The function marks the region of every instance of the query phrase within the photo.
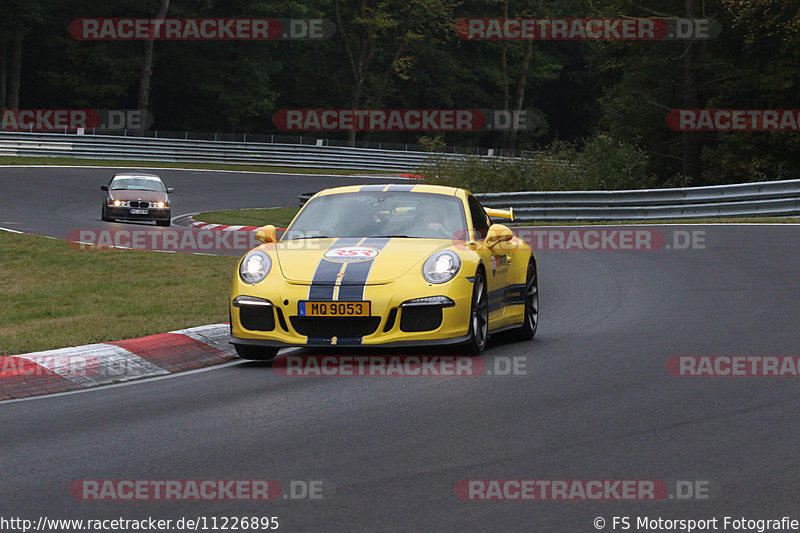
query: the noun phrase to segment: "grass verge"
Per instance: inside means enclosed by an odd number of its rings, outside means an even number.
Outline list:
[[[0,275],[0,356],[137,337],[188,327],[228,321],[226,304],[237,259],[232,256],[209,256],[126,250],[73,250],[64,241],[0,231],[3,266]]]
[[[146,161],[120,160],[106,160],[71,158],[31,157],[0,156],[0,165],[37,165],[60,166],[96,166],[122,168],[183,168],[217,170],[246,171],[298,174],[348,175],[353,174],[381,174],[381,172],[374,171],[346,169],[330,169],[302,168],[261,165],[218,164],[197,162],[189,163]]]
[[[260,226],[271,224],[280,228],[286,228],[299,210],[299,208],[291,207],[279,207],[277,208],[233,210],[206,212],[195,215],[192,217],[198,221],[214,224],[256,226]]]

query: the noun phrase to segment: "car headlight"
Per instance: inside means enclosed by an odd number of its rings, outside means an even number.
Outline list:
[[[459,271],[461,266],[461,261],[458,255],[451,251],[440,251],[434,254],[426,260],[423,266],[422,271],[423,276],[428,282],[437,284],[446,282],[454,278]]]
[[[123,200],[114,200],[113,202],[113,206],[119,207],[121,206],[125,206],[126,202]]]
[[[154,207],[159,208],[161,208],[168,207],[168,203],[163,201],[159,201],[154,203]]]
[[[248,253],[240,264],[239,271],[240,278],[246,283],[255,284],[263,280],[268,274],[271,268],[271,260],[268,254],[262,251],[256,250]]]

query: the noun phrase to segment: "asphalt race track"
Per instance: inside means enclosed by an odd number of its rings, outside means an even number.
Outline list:
[[[205,371],[74,394],[0,403],[1,457],[0,516],[26,518],[148,518],[278,516],[281,531],[503,531],[591,532],[598,516],[614,531],[613,517],[629,517],[636,532],[636,518],[717,519],[720,532],[724,517],[759,519],[799,518],[798,377],[678,377],[668,374],[665,363],[672,356],[800,355],[800,227],[710,225],[660,227],[669,244],[677,232],[701,231],[705,243],[692,249],[663,248],[653,251],[538,251],[542,319],[535,341],[524,343],[493,341],[482,357],[487,369],[501,369],[509,361],[523,361],[524,373],[471,377],[287,377],[262,364],[240,361]],[[108,182],[108,169],[12,169],[1,170],[0,226],[63,238],[72,227],[100,228],[100,184]],[[321,482],[320,499],[280,498],[273,502],[79,501],[70,496],[69,485],[80,479],[170,480],[203,479],[271,479],[279,481],[285,494],[307,482]],[[294,204],[297,193],[362,179],[161,171],[168,185],[176,187],[173,215],[202,210]],[[664,480],[672,496],[660,501],[461,501],[454,490],[459,481],[472,479],[611,480]],[[688,485],[682,481],[700,489],[702,498],[682,499]]]
[[[287,174],[263,174],[248,172],[229,172],[197,170],[110,168],[40,167],[5,167],[0,170],[0,184],[3,192],[0,196],[0,227],[63,238],[73,229],[118,229],[144,228],[159,230],[153,223],[145,222],[109,223],[99,220],[103,196],[99,186],[108,184],[114,172],[133,170],[155,173],[162,177],[166,186],[176,188],[170,196],[173,218],[179,215],[210,210],[216,210],[297,205],[298,195],[305,192],[313,192],[327,187],[375,182],[375,178]],[[406,183],[408,180],[386,180]]]

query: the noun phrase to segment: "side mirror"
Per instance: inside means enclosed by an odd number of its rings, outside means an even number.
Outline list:
[[[104,185],[99,188],[103,191],[108,191],[108,186],[106,186]]]
[[[167,190],[167,193],[171,193],[174,192],[174,188],[173,187],[169,187],[165,190]]]
[[[484,243],[487,247],[491,248],[500,243],[507,242],[513,239],[514,237],[512,230],[505,226],[500,224],[494,224],[489,227]]]
[[[277,234],[276,229],[274,225],[266,225],[257,229],[256,238],[265,244],[277,242]]]

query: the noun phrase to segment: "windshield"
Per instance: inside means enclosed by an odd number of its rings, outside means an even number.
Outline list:
[[[453,196],[429,193],[375,191],[347,193],[328,195],[312,199],[291,224],[281,240],[287,240],[317,237],[389,237],[461,239],[466,235],[466,220],[462,202]]]
[[[115,178],[112,182],[110,188],[113,190],[139,190],[163,192],[166,191],[163,184],[159,179],[140,177],[131,177],[129,178]]]

